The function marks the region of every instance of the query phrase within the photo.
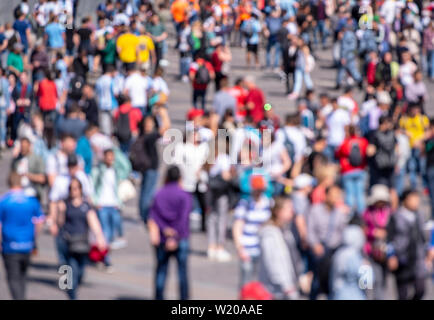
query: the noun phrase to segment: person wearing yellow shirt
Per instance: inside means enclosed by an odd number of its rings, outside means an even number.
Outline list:
[[[139,38],[135,35],[126,27],[126,32],[119,36],[116,43],[118,55],[119,55],[119,59],[123,62],[125,66],[128,70],[136,64],[139,53]]]
[[[138,37],[139,42],[138,47],[138,64],[142,66],[142,65],[146,66],[146,69],[149,70],[150,65],[151,67],[151,62],[155,64],[156,62],[156,56],[155,47],[154,43],[152,39],[146,32],[146,28],[142,27],[140,31],[140,35]]]
[[[421,113],[421,109],[419,105],[413,105],[409,107],[409,113],[400,119],[399,123],[400,127],[404,129],[410,140],[411,152],[411,156],[408,162],[408,169],[410,176],[410,182],[413,189],[417,188],[418,175],[424,176],[424,160],[421,153],[422,144],[428,131],[429,125],[429,118]]]

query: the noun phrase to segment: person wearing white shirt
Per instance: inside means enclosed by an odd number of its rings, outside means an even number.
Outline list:
[[[129,95],[131,99],[131,103],[134,108],[139,108],[144,114],[146,110],[147,104],[147,96],[148,92],[151,87],[152,83],[146,75],[136,70],[132,70],[127,78],[126,77],[124,91]]]
[[[327,146],[325,152],[329,159],[329,160],[333,161],[335,158],[335,150],[341,145],[345,138],[345,128],[351,123],[351,119],[348,111],[339,107],[336,99],[332,99],[333,111],[329,115],[326,120],[326,125],[328,133]]]

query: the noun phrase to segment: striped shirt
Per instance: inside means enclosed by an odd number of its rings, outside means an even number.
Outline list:
[[[235,220],[242,220],[245,222],[241,239],[241,244],[249,255],[252,257],[256,257],[260,255],[260,249],[259,230],[262,225],[270,219],[271,215],[271,200],[265,196],[263,196],[256,202],[252,198],[240,200],[239,204],[235,210]]]

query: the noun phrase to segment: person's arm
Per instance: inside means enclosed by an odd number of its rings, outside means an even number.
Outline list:
[[[282,170],[281,174],[285,174],[291,167],[291,160],[288,154],[288,152],[284,149],[283,149],[280,155],[282,163]]]
[[[241,219],[238,219],[234,222],[232,231],[233,235],[234,243],[237,250],[238,254],[243,261],[249,260],[249,256],[246,253],[241,243],[241,239],[245,221]]]
[[[303,247],[307,247],[308,245],[308,230],[306,220],[304,215],[302,214],[298,214],[295,218],[295,224],[298,232],[300,236],[301,242]]]
[[[90,210],[87,215],[87,222],[91,231],[93,232],[96,238],[96,243],[99,249],[102,251],[107,247],[106,241],[99,220],[95,211],[94,210]]]
[[[171,127],[171,124],[170,117],[169,117],[167,109],[163,107],[160,107],[158,110],[158,114],[160,115],[161,119],[161,125],[159,129],[159,134],[162,136],[164,136],[165,132]]]
[[[149,235],[151,243],[153,246],[157,246],[159,245],[161,241],[160,236],[160,232],[159,228],[157,224],[153,219],[149,219],[148,222],[148,227]]]

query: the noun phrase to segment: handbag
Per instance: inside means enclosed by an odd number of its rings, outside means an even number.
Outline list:
[[[119,198],[122,203],[124,203],[136,197],[136,191],[135,187],[131,181],[132,180],[126,179],[122,181],[121,181],[118,187],[118,192]]]
[[[67,244],[68,250],[70,253],[77,254],[88,254],[90,249],[89,241],[88,238],[88,234],[71,234],[67,232],[63,232],[63,238],[64,238]]]

